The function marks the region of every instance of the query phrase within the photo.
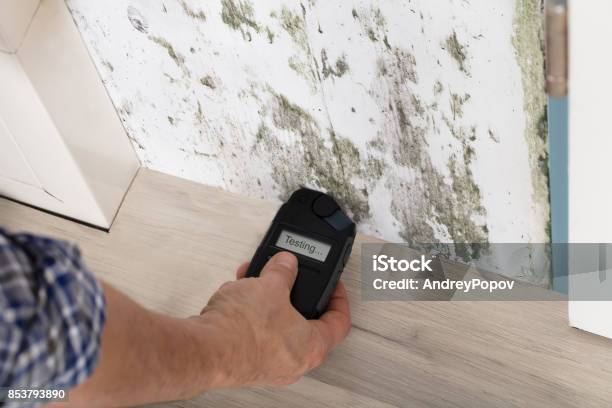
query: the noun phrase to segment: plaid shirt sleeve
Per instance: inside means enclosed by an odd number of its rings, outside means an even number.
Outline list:
[[[0,229],[0,388],[58,388],[69,389],[86,379],[92,372],[96,365],[99,353],[101,334],[105,319],[105,303],[101,286],[83,264],[78,248],[66,242],[25,234],[12,234]]]

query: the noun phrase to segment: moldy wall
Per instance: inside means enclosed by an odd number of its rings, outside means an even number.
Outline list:
[[[260,0],[116,0],[110,1],[66,0],[72,12],[143,165],[161,171],[247,195],[281,200],[302,184],[333,193],[359,223],[361,231],[394,241],[421,242],[549,242],[549,213],[541,13],[540,0],[351,0]],[[540,284],[548,284],[548,273],[519,267],[504,273]],[[469,252],[465,258],[481,255]]]

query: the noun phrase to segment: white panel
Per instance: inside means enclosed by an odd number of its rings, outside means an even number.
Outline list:
[[[39,4],[39,0],[0,0],[0,51],[15,52],[19,47],[26,33],[33,16]]]
[[[612,54],[606,40],[612,36],[612,25],[608,22],[612,11],[612,3],[608,0],[595,0],[590,2],[574,1],[570,3],[569,23],[570,45],[570,84],[569,163],[569,242],[594,242],[607,243],[612,242],[612,190],[607,182],[612,171],[612,138],[609,121],[610,109],[609,97],[612,92],[612,84],[607,79],[612,71]],[[576,301],[569,304],[570,325],[612,338],[612,302],[584,302]],[[582,285],[587,276],[570,276],[570,295]],[[593,274],[592,279],[599,279],[598,274]],[[605,279],[600,285],[607,284]]]
[[[41,188],[31,170],[18,146],[16,145],[12,136],[1,117],[0,118],[0,177],[8,178],[13,180]]]
[[[53,122],[22,69],[15,55],[0,54],[0,95],[11,95],[10,98],[0,98],[0,117],[40,183],[40,188],[28,187],[9,178],[0,178],[0,194],[25,202],[32,205],[98,225],[104,226],[108,221],[103,215],[94,199],[92,194],[73,158],[64,143]],[[5,144],[1,143],[0,148],[5,149]]]
[[[132,147],[68,10],[62,0],[47,0],[42,2],[17,55],[21,65],[53,121],[67,150],[72,158],[103,217],[105,226],[109,226],[139,166]],[[46,152],[31,149],[31,162],[44,162],[48,165],[52,165]],[[70,193],[71,186],[54,177],[40,181]],[[84,203],[78,210],[83,213],[90,208]],[[44,171],[34,168],[38,175]]]

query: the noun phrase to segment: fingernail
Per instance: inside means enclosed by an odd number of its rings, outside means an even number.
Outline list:
[[[297,267],[297,258],[292,254],[288,252],[281,252],[272,257],[271,261],[278,265],[282,266],[289,269],[293,269]]]

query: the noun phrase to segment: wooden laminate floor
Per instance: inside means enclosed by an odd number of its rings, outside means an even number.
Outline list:
[[[360,243],[371,239],[359,236],[343,277],[348,289],[353,317],[353,328],[346,342],[336,350],[325,364],[294,385],[278,389],[263,388],[212,392],[190,401],[171,404],[186,407],[543,407],[612,407],[612,341],[572,329],[567,324],[567,305],[562,302],[363,302],[360,297]],[[91,269],[101,278],[113,284],[149,308],[177,316],[186,316],[197,313],[220,284],[232,278],[237,265],[250,258],[276,210],[273,204],[239,196],[144,169],[139,172],[109,233],[95,230],[0,198],[0,225],[13,230],[24,230],[51,235],[78,242]]]

